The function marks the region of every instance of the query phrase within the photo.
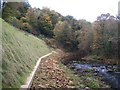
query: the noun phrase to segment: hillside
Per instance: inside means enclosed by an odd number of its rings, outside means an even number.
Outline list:
[[[97,12],[100,10],[94,11],[95,7],[92,9],[88,8],[93,11],[87,14],[83,12],[84,4],[82,1],[75,3],[71,0],[73,2],[67,2],[63,5],[58,2],[44,2],[50,4],[54,7],[58,8],[65,5],[65,7],[69,7],[70,11],[78,11],[76,12],[72,12],[65,15],[58,10],[47,5],[41,8],[42,4],[38,5],[34,4],[34,8],[31,4],[36,3],[32,0],[25,0],[25,2],[11,2],[2,0],[1,6],[2,6],[0,11],[2,15],[0,22],[1,26],[0,35],[0,57],[2,57],[0,61],[0,67],[1,65],[0,71],[2,74],[0,78],[2,81],[2,85],[5,89],[11,87],[17,89],[22,85],[21,88],[25,88],[30,87],[34,90],[38,87],[49,88],[81,88],[85,89],[100,88],[111,88],[109,89],[117,88],[120,90],[119,84],[120,82],[120,77],[119,48],[119,38],[120,38],[118,34],[120,18],[120,14],[116,15],[110,11],[106,9],[106,13],[105,11]],[[105,2],[98,2],[106,5],[111,3]],[[78,6],[83,6],[83,7],[79,7],[73,8],[73,5]],[[111,8],[106,6],[102,9]],[[66,12],[64,7],[61,11]],[[39,58],[42,56],[46,56],[46,58]],[[86,8],[85,12],[89,12]],[[98,13],[96,16],[92,14]],[[90,4],[88,5],[92,5],[94,1]],[[34,73],[30,74],[32,70]],[[25,83],[26,78],[28,82]],[[117,1],[115,6],[117,5],[118,1]],[[86,18],[85,15],[89,15]],[[93,18],[95,20],[89,20]],[[27,77],[30,75],[30,78]],[[34,65],[35,67],[33,71]],[[1,90],[1,84],[0,87]]]
[[[50,52],[50,50],[43,40],[41,40],[34,36],[27,33],[21,31],[16,28],[15,28],[11,26],[7,23],[1,19],[0,20],[0,25],[2,22],[2,30],[0,30],[0,34],[2,31],[2,44],[3,48],[2,53],[2,77],[2,87],[4,88],[10,87],[19,88],[21,84],[23,84],[24,83],[26,78],[29,74],[30,73],[39,57],[46,54]]]

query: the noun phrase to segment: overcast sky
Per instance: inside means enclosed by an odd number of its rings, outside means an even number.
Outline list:
[[[41,8],[42,10],[42,7],[47,7],[51,9],[52,10],[54,10],[65,16],[68,15],[72,15],[74,18],[79,19],[86,19],[88,21],[94,22],[92,21],[96,20],[97,16],[101,15],[102,13],[106,14],[104,13],[109,13],[116,16],[118,12],[118,1],[120,1],[120,0],[28,0],[31,6],[34,7]]]

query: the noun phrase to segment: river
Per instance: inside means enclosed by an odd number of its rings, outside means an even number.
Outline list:
[[[83,70],[92,70],[94,74],[95,73],[96,73],[100,76],[103,77],[104,81],[108,83],[111,87],[112,88],[117,89],[115,90],[120,90],[120,84],[119,86],[120,80],[120,71],[118,71],[118,68],[120,70],[120,66],[113,65],[99,64],[93,63],[95,64],[86,64],[82,63],[84,64],[78,63],[73,63],[69,64],[69,67],[79,72]]]

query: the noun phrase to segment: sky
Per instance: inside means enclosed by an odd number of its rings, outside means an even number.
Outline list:
[[[42,9],[43,7],[47,7],[51,9],[52,10],[54,10],[59,13],[63,15],[63,16],[70,15],[77,19],[77,20],[80,19],[86,19],[88,21],[92,22],[96,20],[97,16],[101,16],[99,15],[109,13],[112,15],[116,16],[118,13],[118,3],[120,0],[28,0],[31,6],[34,7]]]

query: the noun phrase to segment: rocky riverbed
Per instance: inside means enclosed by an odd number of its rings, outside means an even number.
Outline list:
[[[100,77],[103,79],[100,79],[106,82],[106,84],[108,84],[110,88],[113,88],[119,90],[120,88],[119,84],[120,82],[120,71],[117,70],[120,68],[120,66],[112,65],[103,64],[89,63],[91,64],[82,63],[75,61],[77,62],[74,61],[73,63],[67,64],[68,67],[74,70],[77,74],[82,75],[80,74],[84,75],[89,73],[93,74],[94,77],[98,76],[97,77],[97,78]]]

